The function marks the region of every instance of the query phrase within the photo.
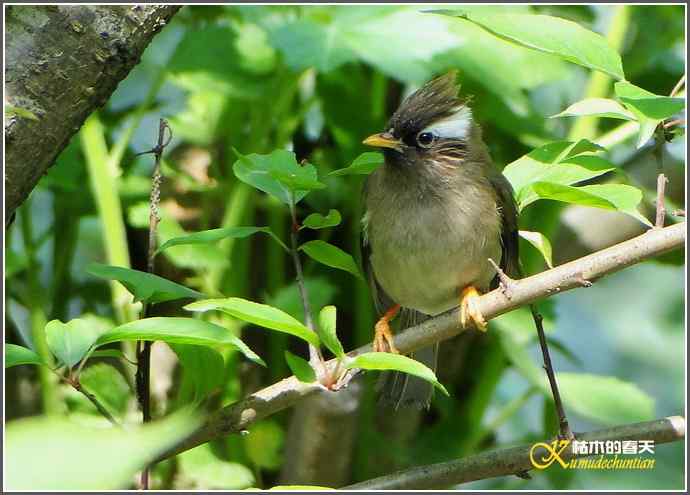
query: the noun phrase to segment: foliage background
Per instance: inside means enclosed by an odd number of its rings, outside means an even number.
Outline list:
[[[65,321],[86,313],[104,324],[124,321],[136,310],[108,285],[85,272],[88,263],[129,259],[133,268],[145,270],[151,159],[133,155],[153,145],[160,115],[168,119],[175,135],[164,164],[161,242],[185,231],[237,225],[268,225],[285,239],[291,222],[282,206],[235,179],[233,147],[244,154],[288,147],[317,166],[320,176],[347,165],[364,150],[360,140],[381,128],[404,94],[436,74],[456,67],[495,161],[501,168],[541,144],[567,137],[574,119],[548,119],[583,97],[592,72],[551,56],[513,46],[466,22],[422,13],[419,6],[323,7],[277,6],[186,6],[149,46],[142,60],[101,111],[91,117],[23,207],[9,232],[6,253],[7,341],[32,347],[37,330],[53,317]],[[607,375],[635,385],[629,400],[642,407],[609,407],[607,394],[585,388],[581,398],[595,396],[585,414],[570,413],[575,431],[684,412],[684,289],[681,253],[630,269],[543,305],[551,338],[562,344],[554,357],[556,370]],[[430,411],[383,415],[376,407],[369,375],[353,431],[354,447],[348,482],[360,481],[404,467],[446,460],[497,446],[542,439],[553,423],[549,403],[513,364],[502,335],[520,326],[520,345],[538,365],[540,356],[519,313],[499,319],[486,336],[466,335],[443,345],[439,377],[452,393],[450,399],[437,395]],[[248,239],[170,249],[158,262],[157,273],[206,293],[243,297],[276,305],[302,319],[292,266],[282,250],[262,235]],[[656,94],[668,94],[685,70],[684,10],[682,6],[533,6],[470,8],[538,12],[565,17],[606,35],[619,8],[629,9],[620,48],[627,80]],[[285,441],[291,410],[256,424],[247,435],[218,440],[156,467],[154,487],[219,488],[269,487],[281,482],[280,471],[291,448]],[[520,228],[542,232],[552,241],[555,265],[642,232],[641,223],[620,213],[542,201],[524,211]],[[684,445],[677,443],[657,448],[657,467],[651,472],[539,472],[530,480],[504,478],[473,483],[462,488],[549,489],[667,489],[683,487]],[[282,354],[286,348],[304,357],[303,343],[256,330],[228,318],[222,320],[269,363],[265,370],[226,351],[222,374],[204,377],[211,395],[204,405],[212,410],[289,374]],[[348,350],[371,340],[374,317],[367,288],[350,275],[307,261],[306,271],[313,307],[337,305],[339,334]],[[82,396],[32,369],[18,367],[6,372],[6,412],[9,420],[36,414],[66,414],[87,424],[102,421]],[[344,217],[339,228],[303,233],[303,239],[322,238],[358,256],[361,176],[323,178],[329,188],[309,194],[298,215],[338,209]],[[195,388],[165,344],[154,345],[153,383],[157,417],[189,400]],[[104,358],[84,370],[85,378],[120,416],[137,418],[136,407],[128,382],[132,369],[124,363]],[[634,134],[609,146],[608,158],[627,174],[627,180],[646,192],[642,212],[652,219],[656,165],[650,150],[636,151]],[[684,206],[684,141],[678,138],[666,146],[669,210]],[[114,242],[120,215],[112,204],[96,207],[104,183],[118,192],[128,241],[119,252]],[[522,259],[529,273],[545,269],[540,253],[524,243]],[[575,136],[595,138],[621,124],[604,118]],[[521,396],[521,406],[487,431],[482,429]],[[183,314],[178,304],[165,304],[156,310],[161,315]],[[614,398],[626,399],[627,389]]]

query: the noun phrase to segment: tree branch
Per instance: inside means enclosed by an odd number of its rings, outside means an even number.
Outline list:
[[[5,221],[10,222],[16,208],[23,202],[85,120],[88,115],[106,102],[119,83],[139,61],[144,50],[157,32],[164,27],[181,6],[170,5],[37,5],[33,6],[15,5],[7,8],[6,65],[5,77],[6,103],[30,112],[31,118],[14,115],[5,118],[5,193]]]
[[[344,490],[393,490],[440,489],[472,481],[526,472],[534,468],[530,459],[532,444],[492,451],[448,462],[416,467],[345,487]],[[679,415],[651,421],[619,426],[587,433],[575,434],[578,440],[594,441],[621,440],[653,440],[656,445],[680,440],[685,437],[685,419]],[[572,455],[571,445],[559,456],[566,462],[574,457],[589,457],[585,455]],[[542,457],[539,453],[534,457]]]
[[[686,224],[682,222],[662,229],[651,229],[644,234],[597,252],[524,279],[513,281],[509,299],[500,288],[481,296],[478,302],[480,310],[487,320],[530,303],[574,288],[586,286],[604,276],[684,245]],[[161,455],[161,459],[180,453],[218,437],[247,429],[252,423],[291,406],[309,394],[323,389],[320,385],[303,383],[290,376],[212,414],[205,424],[184,441]],[[403,353],[408,353],[457,335],[464,330],[459,324],[459,310],[454,309],[400,333],[395,337],[395,345]],[[371,351],[371,344],[349,352],[349,357]],[[337,363],[336,359],[325,363],[329,370],[333,370]]]

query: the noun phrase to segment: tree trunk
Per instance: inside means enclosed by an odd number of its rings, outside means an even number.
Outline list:
[[[153,37],[172,17],[180,7],[159,5],[112,6],[79,5],[17,6],[7,8],[5,47],[6,62],[5,79],[6,88],[5,149],[5,220],[9,222],[15,210],[25,199],[83,123],[89,114],[106,102],[118,84],[139,61],[141,55]]]

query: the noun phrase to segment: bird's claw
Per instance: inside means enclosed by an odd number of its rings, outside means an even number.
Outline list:
[[[461,294],[460,311],[460,321],[463,327],[467,328],[470,323],[482,332],[486,332],[487,328],[487,324],[478,306],[478,302],[480,294],[474,287],[470,286],[463,289]]]
[[[375,324],[375,333],[372,347],[374,352],[389,352],[395,354],[399,354],[399,352],[395,346],[392,332],[389,324],[387,320],[381,319]]]

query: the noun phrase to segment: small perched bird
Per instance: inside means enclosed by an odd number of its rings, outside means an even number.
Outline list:
[[[400,312],[401,330],[460,305],[462,326],[472,324],[481,331],[486,330],[486,323],[476,304],[477,297],[497,285],[497,273],[491,262],[495,262],[509,277],[519,274],[517,210],[510,183],[493,164],[469,105],[459,97],[455,71],[431,81],[405,99],[386,125],[384,132],[367,137],[363,144],[382,148],[386,163],[369,176],[364,189],[365,213],[362,220],[363,255],[379,317],[375,328],[374,351],[396,353],[389,322]],[[397,373],[386,376],[383,399],[396,405],[428,406],[432,391],[431,385],[417,378]],[[419,351],[412,356],[435,369],[438,345]]]

